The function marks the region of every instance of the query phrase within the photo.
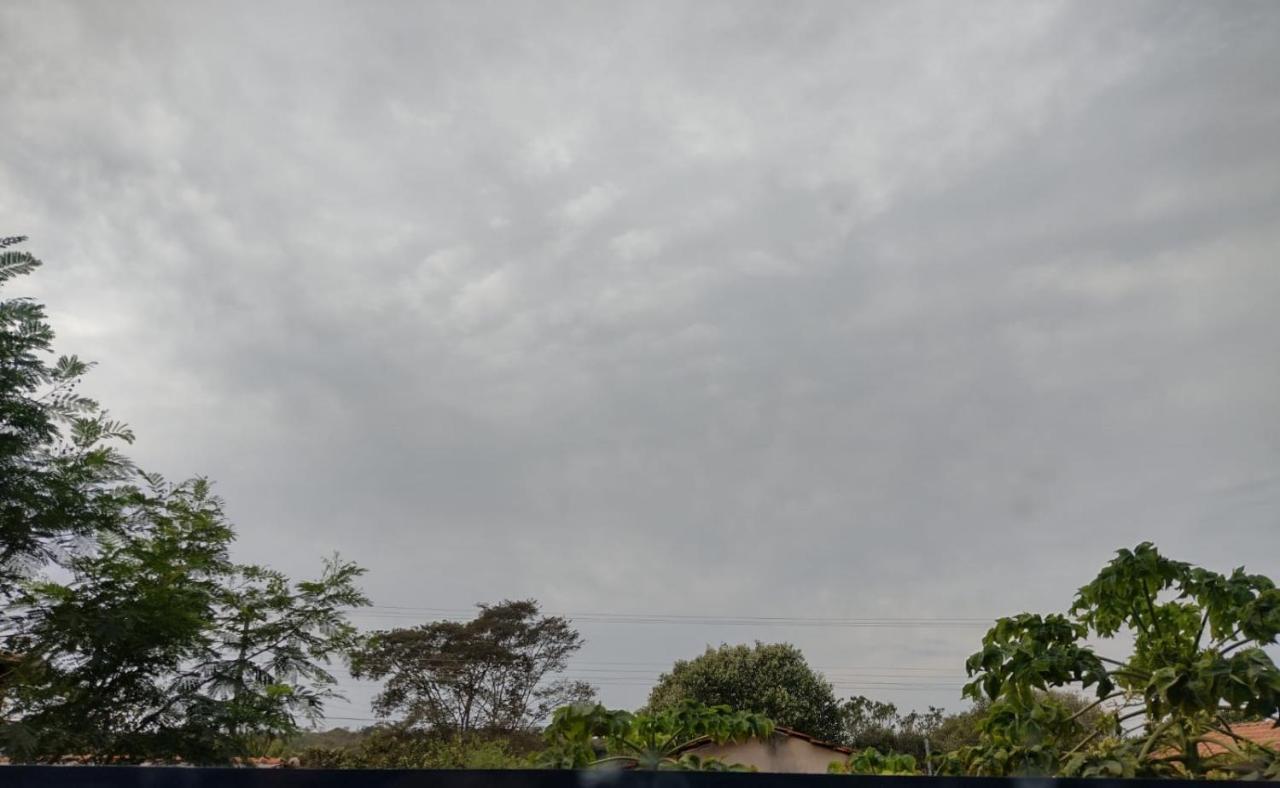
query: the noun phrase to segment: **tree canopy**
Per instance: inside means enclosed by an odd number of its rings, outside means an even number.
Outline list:
[[[402,715],[404,725],[448,729],[464,737],[476,730],[524,731],[548,718],[554,708],[591,699],[595,693],[587,683],[552,679],[566,668],[569,657],[580,649],[584,641],[565,618],[541,615],[535,600],[505,601],[495,605],[479,605],[480,614],[468,622],[442,620],[415,627],[376,632],[350,656],[353,676],[385,682],[374,702],[374,711],[383,716]]]
[[[928,753],[924,740],[934,735],[943,723],[945,713],[942,709],[931,707],[925,712],[900,713],[895,704],[876,701],[865,696],[854,696],[841,705],[841,711],[844,729],[844,742],[857,750],[869,749],[882,752],[907,754],[922,762]]]
[[[768,644],[757,642],[753,645],[722,645],[690,660],[677,661],[670,672],[662,674],[649,695],[648,708],[658,710],[677,708],[686,701],[694,701],[710,706],[721,705],[765,715],[779,725],[792,728],[824,740],[839,742],[844,740],[842,715],[832,687],[821,674],[809,667],[802,653],[792,644]]]
[[[170,486],[151,476],[151,486],[134,499],[126,533],[101,537],[96,549],[69,561],[70,580],[30,582],[17,600],[4,645],[22,658],[4,703],[6,722],[0,729],[0,739],[9,755],[22,760],[55,760],[68,753],[106,759],[182,759],[195,762],[223,762],[249,751],[255,738],[293,735],[299,730],[297,717],[317,719],[325,700],[334,697],[335,680],[324,665],[354,644],[355,630],[344,618],[343,609],[367,603],[354,584],[360,569],[333,558],[317,580],[295,583],[265,567],[234,564],[226,552],[234,532],[223,518],[221,503],[201,480]]]
[[[356,632],[345,619],[344,608],[368,603],[354,584],[362,570],[350,563],[333,558],[318,579],[296,583],[266,567],[233,563],[228,551],[235,533],[206,479],[170,484],[157,475],[141,472],[117,451],[118,443],[132,441],[132,433],[76,389],[89,365],[67,355],[47,365],[54,335],[42,307],[26,298],[0,299],[0,619],[0,749],[15,760],[54,760],[69,754],[100,760],[178,759],[217,763],[248,752],[258,737],[286,736],[298,731],[298,717],[315,718],[335,692],[326,664],[355,644]],[[0,238],[0,284],[35,270],[41,263],[28,253],[11,250],[22,238]]]
[[[1230,728],[1232,718],[1280,719],[1280,672],[1264,649],[1280,636],[1280,592],[1269,578],[1237,569],[1226,575],[1164,557],[1150,542],[1123,550],[1079,591],[1068,614],[1025,614],[999,620],[983,639],[983,649],[969,658],[967,668],[974,680],[964,688],[968,696],[990,702],[981,726],[981,742],[951,754],[949,768],[973,774],[1064,774],[1087,776],[1218,776],[1276,772],[1276,755],[1239,738]],[[1096,700],[1084,710],[1073,711],[1045,690],[1074,686],[1091,690]],[[1133,635],[1133,651],[1125,660],[1100,654],[1089,640],[1112,641],[1123,632]],[[1105,707],[1110,713],[1090,719],[1085,711]],[[1214,755],[1201,745],[1216,742]]]
[[[73,356],[62,356],[49,363],[54,335],[42,305],[24,297],[0,297],[0,603],[12,595],[20,583],[51,561],[67,559],[79,539],[121,528],[121,488],[134,471],[130,462],[119,452],[118,445],[134,440],[130,429],[109,417],[97,402],[79,393],[79,384],[91,365]],[[43,263],[31,254],[14,248],[25,240],[24,236],[0,237],[0,288],[7,288],[15,278],[35,272]]]

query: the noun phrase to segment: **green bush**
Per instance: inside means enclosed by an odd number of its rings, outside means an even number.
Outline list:
[[[920,771],[915,757],[909,754],[891,752],[882,754],[874,748],[866,748],[850,757],[846,762],[833,762],[828,769],[829,773],[842,774],[879,775],[919,775]]]
[[[531,757],[510,741],[498,738],[448,736],[393,728],[372,729],[362,740],[350,747],[312,747],[301,752],[300,761],[302,766],[312,768],[396,768],[419,769],[489,769],[524,768],[532,765]]]

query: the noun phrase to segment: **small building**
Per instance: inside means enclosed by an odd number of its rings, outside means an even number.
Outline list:
[[[681,755],[692,754],[704,758],[715,758],[728,764],[741,764],[765,773],[826,773],[831,762],[845,762],[853,752],[849,748],[820,740],[796,730],[778,726],[770,740],[749,739],[744,741],[716,744],[708,739],[691,742],[680,751]]]

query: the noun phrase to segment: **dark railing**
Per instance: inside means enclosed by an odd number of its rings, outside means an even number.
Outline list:
[[[1168,780],[1091,780],[1032,778],[1001,779],[993,778],[894,777],[744,773],[517,770],[371,770],[291,769],[39,766],[0,766],[0,788],[767,788],[1171,788]],[[1178,788],[1227,788],[1234,785],[1244,788],[1244,783],[1177,781]]]

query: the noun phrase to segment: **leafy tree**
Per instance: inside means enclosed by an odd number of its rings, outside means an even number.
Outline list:
[[[972,704],[963,711],[945,714],[939,725],[929,736],[933,753],[940,754],[957,750],[963,747],[976,745],[980,742],[979,723],[986,716],[989,704],[983,700]]]
[[[931,753],[936,756],[976,745],[981,741],[981,725],[988,715],[991,703],[984,697],[963,711],[943,714],[937,724],[927,732]],[[1042,696],[1061,704],[1072,714],[1080,713],[1079,720],[1082,730],[1093,730],[1108,723],[1108,712],[1085,695],[1063,690],[1050,690]],[[915,750],[905,746],[898,746],[899,750],[911,752],[919,757]]]
[[[766,739],[774,732],[774,724],[763,715],[733,710],[726,706],[709,706],[693,701],[685,701],[671,709],[634,713],[623,710],[610,710],[599,704],[576,704],[557,709],[544,735],[548,746],[543,758],[545,764],[559,768],[584,768],[602,766],[627,767],[654,770],[739,771],[746,767],[684,753],[685,748],[703,739],[719,744],[753,738]]]
[[[973,680],[964,690],[969,697],[990,701],[979,744],[951,754],[950,768],[974,774],[1056,773],[1103,776],[1129,776],[1262,774],[1274,768],[1275,754],[1241,740],[1230,729],[1229,720],[1243,716],[1259,719],[1280,717],[1280,672],[1263,648],[1274,645],[1280,632],[1280,592],[1269,578],[1236,569],[1228,576],[1164,557],[1149,542],[1124,550],[1078,593],[1069,615],[1022,615],[998,620],[966,665]],[[1123,630],[1133,635],[1133,653],[1125,660],[1098,655],[1085,638],[1112,640]],[[1044,691],[1069,686],[1092,688],[1096,700],[1086,709],[1074,712]],[[1086,712],[1113,703],[1113,712],[1086,724]],[[1201,745],[1217,739],[1223,752],[1210,756]]]
[[[65,558],[80,539],[120,528],[120,483],[131,477],[132,465],[115,448],[116,442],[132,442],[133,435],[124,425],[109,418],[96,402],[78,393],[78,383],[91,366],[73,356],[62,356],[50,365],[44,357],[51,352],[54,335],[42,306],[26,298],[0,298],[0,603],[13,596],[22,580],[50,561]],[[0,238],[0,287],[37,269],[42,263],[28,252],[12,249],[26,239],[16,236]]]
[[[345,655],[358,641],[355,628],[345,619],[345,609],[369,604],[354,582],[364,570],[335,556],[327,561],[319,579],[292,583],[283,573],[256,565],[236,566],[220,587],[217,599],[217,642],[211,657],[187,675],[204,682],[222,703],[228,731],[232,737],[248,734],[290,735],[296,731],[295,714],[314,721],[322,714],[324,701],[335,697],[335,677],[326,669],[331,660]]]
[[[924,740],[934,737],[944,720],[944,710],[932,706],[924,713],[913,711],[902,715],[894,704],[881,702],[862,696],[854,696],[841,706],[845,743],[856,749],[870,749],[909,755],[922,762],[929,752]]]
[[[144,718],[169,702],[167,679],[186,662],[196,660],[208,643],[204,632],[212,613],[218,578],[230,565],[224,548],[232,535],[202,486],[194,486],[148,496],[140,493],[135,503],[135,533],[101,538],[100,550],[71,560],[71,583],[35,582],[20,597],[5,645],[21,656],[7,717],[18,720],[3,730],[6,751],[19,758],[54,758],[71,753],[152,753],[164,745],[141,741],[160,735]]]
[[[809,667],[802,653],[792,644],[766,644],[758,642],[754,645],[722,645],[716,649],[708,648],[704,654],[694,659],[677,661],[670,672],[660,676],[649,697],[648,708],[657,711],[676,708],[687,700],[709,705],[722,705],[764,714],[778,725],[792,728],[821,739],[837,742],[845,740],[840,708],[830,684],[818,673]]]
[[[595,691],[586,683],[549,679],[565,670],[569,658],[584,642],[564,617],[540,616],[536,601],[507,601],[494,605],[479,605],[480,614],[467,622],[443,620],[416,627],[377,632],[351,654],[351,675],[385,682],[383,690],[374,698],[374,711],[380,715],[404,714],[404,725],[444,729],[464,738],[479,730],[513,732],[526,731],[545,719],[555,707],[591,699]]]
[[[69,753],[100,759],[180,758],[221,762],[297,730],[296,715],[316,715],[335,683],[323,666],[332,655],[350,648],[355,636],[340,608],[367,603],[353,585],[360,570],[335,558],[318,581],[293,584],[267,568],[233,564],[226,549],[234,534],[207,482],[197,479],[175,486],[136,470],[116,447],[134,436],[76,388],[90,366],[72,356],[45,363],[54,337],[42,306],[22,297],[0,300],[0,748],[14,759],[53,759]],[[33,255],[13,249],[23,237],[0,238],[0,286],[39,267]],[[42,578],[51,563],[59,570]]]
[[[911,755],[919,764],[934,756],[978,744],[981,738],[981,724],[989,713],[989,704],[984,700],[963,712],[948,715],[943,709],[930,706],[926,712],[912,711],[904,714],[899,712],[895,704],[877,701],[863,696],[854,696],[841,706],[845,726],[846,744],[857,750],[873,749],[882,753]],[[1046,693],[1036,692],[1042,699],[1060,704],[1071,714],[1080,712],[1079,722],[1083,729],[1090,730],[1106,721],[1106,713],[1086,697],[1072,692],[1052,690]]]
[[[292,584],[276,572],[232,563],[226,551],[234,533],[223,517],[222,505],[202,479],[174,486],[148,475],[148,489],[135,491],[126,511],[124,531],[100,537],[96,548],[69,561],[71,580],[30,582],[20,598],[5,639],[7,649],[22,656],[14,685],[7,698],[0,739],[9,755],[22,760],[50,760],[72,753],[107,759],[179,758],[197,762],[221,762],[249,751],[263,738],[296,734],[298,715],[315,717],[333,692],[334,679],[323,667],[330,657],[349,648],[356,634],[342,615],[342,608],[367,603],[353,584],[361,570],[334,558],[317,581]]]

